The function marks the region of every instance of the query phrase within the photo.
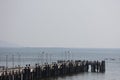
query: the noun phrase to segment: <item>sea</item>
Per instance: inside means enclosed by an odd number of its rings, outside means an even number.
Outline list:
[[[18,65],[22,66],[26,66],[24,65],[29,64],[32,66],[33,66],[37,63],[41,65],[45,65],[43,64],[46,63],[52,64],[52,63],[57,61],[58,60],[90,60],[88,61],[100,60],[98,61],[105,60],[106,62],[106,69],[105,73],[91,73],[91,72],[75,74],[73,75],[69,75],[57,77],[44,79],[42,80],[120,80],[120,49],[118,48],[52,48],[54,47],[50,48],[48,46],[48,48],[28,47],[24,47],[20,48],[0,48],[0,66],[6,66],[10,68],[11,67],[17,67]]]

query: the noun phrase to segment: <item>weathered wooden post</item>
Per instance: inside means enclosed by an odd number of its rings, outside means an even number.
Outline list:
[[[25,67],[23,71],[23,80],[27,80],[27,72],[26,74],[27,68]]]
[[[29,64],[27,68],[27,74],[28,80],[31,80],[31,75],[30,64]]]
[[[11,73],[12,77],[12,80],[16,80],[14,78],[14,70],[13,69]]]
[[[100,70],[100,62],[98,61],[96,63],[96,67],[98,73]]]
[[[85,72],[88,72],[89,68],[89,64],[87,60],[85,63]]]
[[[101,64],[101,72],[105,72],[105,61],[102,61]]]
[[[5,80],[5,75],[3,71],[1,75],[1,80]]]
[[[91,62],[91,72],[95,72],[95,61],[93,62]]]
[[[37,69],[38,73],[38,78],[40,79],[42,76],[41,72],[42,74],[42,70],[39,64],[38,67],[38,71]]]

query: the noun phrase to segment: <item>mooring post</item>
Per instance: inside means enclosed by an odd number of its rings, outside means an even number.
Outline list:
[[[101,65],[102,67],[102,72],[105,72],[105,61],[102,61]]]
[[[7,74],[8,64],[8,55],[6,55],[6,72]]]

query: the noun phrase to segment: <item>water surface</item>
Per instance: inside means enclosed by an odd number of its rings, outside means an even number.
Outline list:
[[[13,60],[14,60],[14,66],[16,66],[20,64],[21,66],[25,66],[25,64],[31,64],[32,67],[36,62],[42,65],[42,64],[46,62],[49,63],[55,62],[57,60],[79,60],[77,59],[84,60],[106,60],[106,72],[104,73],[93,73],[89,72],[87,73],[83,73],[72,75],[70,75],[58,77],[46,79],[43,80],[119,80],[120,78],[120,72],[119,74],[120,68],[120,49],[93,49],[85,48],[87,49],[81,48],[83,49],[67,48],[0,48],[0,66],[6,66],[6,55],[8,56],[7,60],[8,64],[8,67],[12,67],[13,65]],[[13,59],[13,55],[14,55],[14,59]]]

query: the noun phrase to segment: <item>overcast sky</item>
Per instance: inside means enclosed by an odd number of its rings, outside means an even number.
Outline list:
[[[9,42],[28,47],[66,47],[85,48],[120,48],[120,0],[0,0],[0,40]]]

